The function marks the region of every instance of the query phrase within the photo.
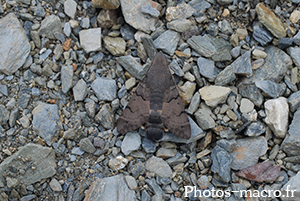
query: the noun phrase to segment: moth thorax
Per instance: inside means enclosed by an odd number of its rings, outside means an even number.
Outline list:
[[[146,131],[146,137],[151,140],[156,141],[162,138],[163,136],[163,132],[160,128],[154,127],[149,127]]]

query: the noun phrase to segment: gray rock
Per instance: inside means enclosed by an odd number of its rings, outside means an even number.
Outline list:
[[[268,56],[267,57],[263,66],[257,69],[253,70],[253,76],[248,78],[243,79],[243,83],[248,84],[254,83],[257,81],[266,80],[268,79],[275,82],[280,82],[288,69],[291,69],[292,65],[292,61],[290,57],[283,51],[273,46],[268,46],[265,50]]]
[[[265,137],[259,136],[260,137],[250,138],[239,139],[235,141],[237,142],[236,149],[229,155],[231,155],[233,160],[231,164],[231,168],[235,170],[240,170],[249,166],[253,165],[257,163],[260,156],[264,155],[268,149],[267,141]]]
[[[142,138],[142,145],[141,143],[143,150],[147,153],[154,153],[156,150],[156,145],[153,141],[146,138]]]
[[[191,114],[195,114],[194,113],[197,109],[200,103],[200,96],[199,92],[196,92],[193,96],[191,100],[190,104],[188,108],[187,113]]]
[[[254,105],[249,99],[243,98],[242,97],[240,105],[240,109],[241,113],[247,113],[252,112],[254,108]]]
[[[128,56],[122,56],[118,58],[117,57],[117,62],[125,68],[131,75],[140,80],[142,79],[148,69],[149,66],[143,65],[145,66],[140,65],[135,59],[135,58],[130,55],[126,55]]]
[[[206,86],[201,88],[199,91],[201,98],[202,99],[203,99],[208,106],[212,107],[216,107],[218,104],[223,103],[225,102],[227,98],[231,91],[232,90],[228,87],[216,86],[210,85],[212,86]]]
[[[73,0],[66,0],[64,3],[64,11],[66,14],[67,15],[71,18],[74,19],[76,13],[77,3]]]
[[[148,171],[153,172],[157,175],[161,177],[171,177],[172,173],[172,171],[170,167],[167,162],[166,163],[163,159],[153,156],[147,160],[145,164],[145,166]]]
[[[172,71],[174,71],[174,73],[180,77],[183,77],[184,76],[184,72],[183,71],[176,60],[174,58],[171,63],[170,62],[169,66]]]
[[[51,39],[55,39],[54,33],[59,32],[57,33],[62,33],[62,25],[60,20],[58,16],[54,15],[49,15],[51,16],[47,16],[41,23],[41,25],[39,31],[39,35],[42,36],[44,35],[45,36]]]
[[[155,9],[150,5],[142,5],[140,9],[141,13],[143,13],[143,14],[158,18],[160,14],[160,12],[156,9]]]
[[[24,5],[25,4],[26,5],[30,5],[31,1],[29,0],[16,0],[16,2]]]
[[[157,20],[157,17],[154,17],[147,14],[142,13],[140,9],[143,6],[149,6],[158,11],[159,5],[158,3],[152,1],[142,0],[136,0],[132,1],[120,0],[123,16],[124,14],[125,21],[133,27],[138,30],[140,30],[146,33],[149,33],[155,30],[155,26],[154,26]]]
[[[120,29],[121,34],[123,39],[127,41],[131,39],[134,39],[134,35],[136,31],[135,29],[127,24],[124,24]]]
[[[61,184],[54,178],[52,178],[49,184],[49,185],[52,190],[57,192],[61,192],[62,190]]]
[[[188,3],[195,11],[193,15],[193,16],[197,17],[202,16],[202,15],[207,9],[211,7],[211,4],[206,1],[202,0],[191,0],[193,1],[189,1]]]
[[[178,19],[185,19],[190,17],[194,14],[196,10],[190,6],[191,5],[184,3],[180,3],[182,4],[179,4],[175,7],[173,7],[169,6],[166,11],[166,18],[169,22],[170,21]]]
[[[52,52],[53,51],[49,49],[48,48],[45,52],[40,55],[39,60],[41,61],[45,61]]]
[[[278,84],[270,80],[263,80],[255,82],[256,87],[262,90],[265,95],[266,93],[267,97],[276,98],[277,98],[283,95],[285,91],[286,87],[286,85],[284,83]]]
[[[79,145],[80,149],[84,151],[92,154],[93,153],[97,150],[96,149],[93,145],[91,141],[90,142],[89,138],[84,138],[80,140]]]
[[[245,136],[246,135],[250,137],[254,136],[258,136],[262,134],[266,131],[266,126],[259,121],[255,122],[254,122],[250,124],[247,128],[245,132]]]
[[[298,156],[300,153],[299,145],[300,143],[300,132],[299,134],[300,127],[299,129],[300,121],[300,109],[296,109],[298,110],[294,113],[294,115],[293,119],[289,127],[288,132],[281,146],[285,153],[289,156]]]
[[[289,181],[280,189],[285,193],[281,194],[285,197],[284,200],[288,200],[292,201],[299,197],[300,195],[300,172],[297,173],[297,174],[289,178]],[[293,192],[293,196],[292,197],[290,192]]]
[[[4,172],[10,171],[10,167],[15,167],[17,172],[20,170],[25,170],[24,174],[18,178],[19,182],[28,185],[32,184],[46,178],[52,177],[56,173],[56,169],[55,153],[53,149],[36,144],[29,143],[20,149],[15,153],[11,156],[5,159],[0,165],[0,179],[3,183],[5,181],[3,176]],[[30,162],[25,160],[27,158],[31,158]],[[20,162],[20,158],[26,162]],[[32,167],[36,167],[33,171]]]
[[[231,178],[230,173],[230,166],[232,161],[232,157],[231,156],[226,150],[219,146],[215,146],[211,153],[211,157],[213,162],[211,169],[212,172],[216,173],[221,177],[224,182],[229,182]]]
[[[139,149],[139,148],[141,144],[141,138],[138,132],[130,132],[126,134],[123,140],[121,147],[122,152],[126,155],[128,155],[132,152]]]
[[[73,84],[73,66],[71,65],[63,65],[61,69],[61,76],[62,90],[65,94],[69,91]]]
[[[159,186],[154,178],[150,178],[152,179],[146,179],[145,181],[152,190],[154,191],[155,195],[160,195],[160,196],[164,195],[164,193],[160,186]],[[157,199],[159,200],[154,199],[154,201],[162,201],[162,199]],[[153,196],[152,199],[153,201]]]
[[[16,108],[15,109],[11,111],[10,116],[8,112],[9,118],[9,125],[12,127],[15,125],[16,121],[19,117],[19,110],[20,109]],[[5,118],[5,113],[4,116],[1,116]],[[1,111],[0,113],[1,115]]]
[[[236,148],[236,144],[237,146],[236,140],[232,139],[229,140],[223,139],[219,140],[216,143],[216,144],[224,149],[228,152],[230,153],[234,151]]]
[[[277,47],[281,49],[285,49],[293,45],[294,40],[292,39],[294,38],[279,38],[276,44]]]
[[[187,42],[189,45],[191,47],[198,53],[203,56],[209,58],[213,56],[216,51],[216,49],[212,43],[206,38],[203,36],[197,35],[199,36],[192,36],[189,40],[188,38]]]
[[[4,105],[0,105],[0,125],[6,125],[9,119],[10,114],[8,110],[6,109]]]
[[[114,128],[114,124],[115,120],[114,119],[114,115],[112,110],[109,104],[104,104],[101,108],[99,112],[95,117],[95,120],[99,123],[106,129],[112,129]]]
[[[234,62],[231,63],[232,68],[233,67],[235,74],[239,75],[248,76],[252,75],[252,68],[250,56],[251,55],[251,51],[248,51],[245,53],[234,61]]]
[[[268,30],[263,27],[261,23],[257,22],[254,22],[253,25],[253,36],[255,40],[259,42],[262,46],[264,46],[268,43],[273,40],[274,37],[273,36]]]
[[[130,167],[130,171],[133,177],[134,176],[136,179],[139,175],[143,175],[146,171],[145,167],[144,162],[139,161]]]
[[[296,66],[300,66],[300,55],[299,57],[300,52],[300,48],[298,47],[291,47],[289,48],[288,49],[288,53],[291,57]]]
[[[36,198],[36,195],[32,194],[24,196],[19,200],[22,201],[30,201]]]
[[[59,133],[61,126],[60,118],[58,113],[58,109],[57,105],[48,104],[44,103],[40,103],[32,112],[33,116],[33,120],[32,123],[34,132],[36,133],[45,140],[48,145],[51,145],[52,139],[59,134]]]
[[[263,102],[263,97],[258,88],[254,85],[240,85],[238,89],[239,89],[239,94],[241,94],[241,96],[250,99],[256,106],[260,106]]]
[[[28,103],[31,97],[31,95],[26,93],[22,93],[24,94],[21,94],[17,100],[17,106],[20,108],[25,109],[28,105]]]
[[[2,95],[8,96],[8,92],[7,87],[6,85],[0,85],[0,94],[4,94]]]
[[[298,91],[294,93],[288,98],[288,101],[291,113],[292,112],[294,112],[299,108],[300,104],[300,91]]]
[[[103,101],[101,100],[107,101],[111,101],[115,99],[116,97],[116,81],[98,77],[91,85],[91,86],[95,93],[99,101]]]
[[[162,147],[158,149],[156,153],[156,155],[157,157],[165,159],[170,158],[175,156],[177,152],[177,149],[175,148],[166,148]]]
[[[300,31],[298,31],[298,33],[293,36],[295,37],[292,38],[295,44],[300,45]],[[299,2],[300,4],[300,1]]]
[[[124,55],[126,48],[126,43],[124,39],[119,37],[111,37],[107,36],[103,38],[104,46],[112,55],[119,56]]]
[[[126,183],[123,175],[119,174],[119,175],[114,176],[101,179],[101,178],[96,179],[92,184],[87,192],[85,196],[85,201],[97,201],[101,200],[102,201],[123,200],[129,200],[136,201],[135,193],[134,191],[129,189]]]
[[[78,147],[74,147],[71,151],[72,154],[79,155],[80,156],[84,154],[84,151]]]
[[[215,127],[215,123],[214,119],[209,115],[211,114],[207,112],[207,110],[201,108],[199,109],[194,113],[196,114],[194,114],[198,124],[203,130],[207,130]]]
[[[219,73],[217,67],[216,69],[214,61],[209,60],[202,57],[199,57],[197,61],[197,63],[199,70],[200,74],[205,77],[212,81],[213,81],[218,74]]]
[[[0,72],[10,75],[17,71],[26,61],[30,51],[30,45],[28,39],[24,30],[22,26],[18,20],[15,14],[12,13],[8,14],[0,20],[0,47],[1,45],[0,52]]]
[[[71,31],[71,26],[69,22],[66,22],[63,29],[64,34],[68,37],[70,36],[72,29]]]
[[[137,188],[137,183],[134,177],[127,175],[126,177],[125,175],[125,180],[127,184],[128,187],[132,190],[136,190]]]
[[[186,31],[191,27],[192,23],[190,20],[184,19],[178,19],[167,23],[167,28],[175,31],[181,33]]]
[[[176,32],[171,30],[168,30],[163,33],[157,38],[154,40],[154,44],[157,49],[159,49],[168,54],[171,56],[173,55],[176,49],[180,36],[180,34]]]
[[[214,81],[215,83],[215,85],[220,86],[224,86],[228,84],[236,79],[236,76],[234,72],[234,68],[230,65],[228,66],[218,74]]]
[[[82,30],[79,32],[80,44],[81,46],[85,51],[87,53],[94,51],[95,51],[101,50],[101,28],[92,28],[90,29]]]
[[[153,59],[157,52],[156,48],[155,47],[154,43],[151,37],[149,36],[145,37],[142,37],[141,39],[144,47],[146,51],[149,58],[152,59]]]
[[[73,93],[75,102],[76,101],[83,101],[85,98],[87,94],[87,86],[86,82],[82,79],[80,79],[73,88]]]
[[[233,0],[217,0],[217,2],[221,5],[227,5],[233,2]]]

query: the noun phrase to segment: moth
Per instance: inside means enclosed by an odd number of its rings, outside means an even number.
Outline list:
[[[146,129],[146,137],[151,140],[155,141],[160,139],[163,137],[164,127],[168,128],[172,133],[182,138],[189,139],[191,135],[191,129],[187,114],[185,112],[179,92],[172,75],[169,69],[167,61],[162,52],[158,52],[155,56],[145,76],[139,84],[135,91],[133,93],[129,102],[119,118],[117,124],[117,132],[123,134],[135,130],[141,126],[144,125]]]

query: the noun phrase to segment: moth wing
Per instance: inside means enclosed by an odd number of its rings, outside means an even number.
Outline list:
[[[172,78],[170,86],[170,89],[165,91],[164,94],[164,100],[162,108],[161,119],[165,126],[174,134],[182,138],[189,139],[191,135],[191,129],[189,120],[187,115],[184,109],[181,98],[178,92],[177,86],[176,86],[174,81]]]
[[[145,123],[149,118],[150,116],[149,112],[150,110],[150,93],[146,86],[146,78],[144,78],[138,86],[136,90],[133,94],[129,102],[119,118],[117,124],[117,129],[118,133],[126,133],[135,130]]]

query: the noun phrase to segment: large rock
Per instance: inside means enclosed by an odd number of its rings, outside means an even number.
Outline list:
[[[5,183],[5,179],[3,176],[5,172],[10,171],[14,168],[13,176],[20,171],[25,171],[25,173],[21,175],[16,175],[17,182],[22,183],[29,185],[39,181],[43,179],[48,178],[52,176],[56,173],[56,168],[55,153],[52,148],[44,147],[40,145],[30,143],[19,149],[19,150],[11,156],[5,159],[0,165],[0,180]]]
[[[265,121],[277,137],[282,138],[284,138],[287,132],[288,125],[289,107],[287,102],[287,98],[281,97],[280,98],[268,100],[264,104],[266,112],[266,117]]]
[[[155,26],[154,26],[158,18],[149,14],[153,13],[155,10],[160,12],[161,8],[160,4],[150,0],[120,0],[122,11],[123,14],[126,22],[136,29],[140,30],[146,33],[149,33],[155,30]],[[148,13],[142,12],[142,10],[146,10],[150,11]]]
[[[0,21],[0,71],[8,75],[12,74],[15,72],[25,63],[30,51],[30,45],[28,39],[24,30],[22,26],[15,15],[15,14],[11,13],[3,17]]]
[[[51,39],[55,39],[55,35],[53,34],[57,33],[55,32],[62,33],[62,24],[59,17],[55,15],[49,15],[51,16],[47,16],[42,22],[39,31],[39,35],[42,36],[44,35],[45,36]]]
[[[134,191],[129,189],[126,183],[123,175],[117,175],[115,176],[109,177],[101,179],[99,178],[95,181],[93,182],[85,196],[84,201],[113,201],[111,200],[120,201],[125,201],[129,200],[136,201],[135,193]]]
[[[45,140],[48,145],[51,145],[52,141],[52,139],[58,135],[60,130],[61,126],[60,118],[58,113],[58,109],[57,105],[51,104],[41,103],[32,111],[33,117],[33,122],[32,120],[33,129],[37,134]]]

